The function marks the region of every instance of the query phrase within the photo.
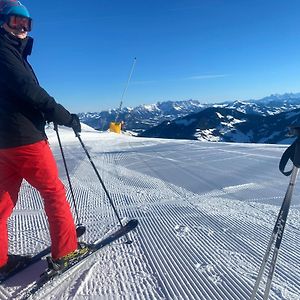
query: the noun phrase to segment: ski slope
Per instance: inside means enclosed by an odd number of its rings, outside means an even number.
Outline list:
[[[137,218],[141,224],[135,232],[130,233],[130,238],[135,242],[130,245],[125,244],[123,239],[93,255],[88,260],[44,287],[33,299],[159,299],[248,300],[281,205],[289,180],[278,171],[278,162],[287,145],[275,145],[214,143],[184,140],[147,139],[109,133],[100,133],[83,125],[82,138],[122,218]],[[81,146],[71,130],[61,127],[60,132],[81,220],[88,230],[81,240],[90,242],[103,236],[117,221],[101,186]],[[40,195],[28,184],[23,182],[18,204],[9,222],[10,253],[34,254],[50,244],[47,224]],[[272,285],[269,299],[300,299],[300,183],[297,183]],[[0,285],[0,299],[18,299],[22,293],[42,272],[47,263],[43,260]],[[47,128],[49,141],[59,165],[61,180],[68,186],[60,152],[54,130]],[[262,285],[257,299],[262,299]]]

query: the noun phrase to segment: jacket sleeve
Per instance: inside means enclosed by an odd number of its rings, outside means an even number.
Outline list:
[[[9,51],[0,51],[0,71],[0,75],[5,81],[9,90],[15,95],[17,100],[23,102],[27,105],[29,105],[40,111],[44,114],[46,121],[53,121],[60,125],[70,126],[72,119],[70,112],[61,105],[59,104],[33,79],[33,75],[25,67],[25,66],[15,54]]]

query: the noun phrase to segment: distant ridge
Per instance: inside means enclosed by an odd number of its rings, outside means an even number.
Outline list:
[[[170,121],[166,121],[157,126],[149,129],[140,134],[140,136],[147,137],[165,138],[174,139],[187,139],[226,142],[261,143],[285,143],[290,141],[287,135],[289,126],[294,125],[300,125],[300,108],[294,110],[272,115],[248,114],[233,109],[217,107],[210,107],[200,112]]]
[[[266,143],[280,143],[285,142],[286,138],[287,126],[294,124],[300,124],[299,114],[300,104],[300,93],[288,93],[280,95],[276,94],[258,100],[238,101],[228,101],[221,103],[202,103],[197,100],[192,100],[157,102],[156,104],[144,105],[140,105],[134,108],[126,107],[122,109],[119,115],[119,119],[125,122],[125,129],[146,137],[176,138],[187,139],[195,139],[213,141],[243,142]],[[79,114],[81,121],[86,124],[98,130],[107,130],[110,122],[115,120],[117,114],[117,110],[110,110],[97,113],[83,113]]]

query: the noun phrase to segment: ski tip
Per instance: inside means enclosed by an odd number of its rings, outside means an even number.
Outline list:
[[[131,227],[133,229],[138,226],[139,223],[137,219],[133,219],[131,220],[125,225]]]

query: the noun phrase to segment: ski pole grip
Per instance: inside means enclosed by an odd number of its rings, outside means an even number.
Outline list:
[[[299,136],[295,142],[295,150],[293,162],[295,167],[300,168],[300,139]]]
[[[286,176],[290,176],[292,172],[292,170],[288,171],[285,170],[286,165],[287,165],[289,160],[291,160],[293,163],[293,159],[295,152],[295,142],[293,142],[293,144],[288,147],[284,152],[280,160],[279,167],[280,172]]]
[[[80,133],[77,131],[73,129],[75,128],[72,128],[74,132],[75,136],[76,137],[80,137]]]

